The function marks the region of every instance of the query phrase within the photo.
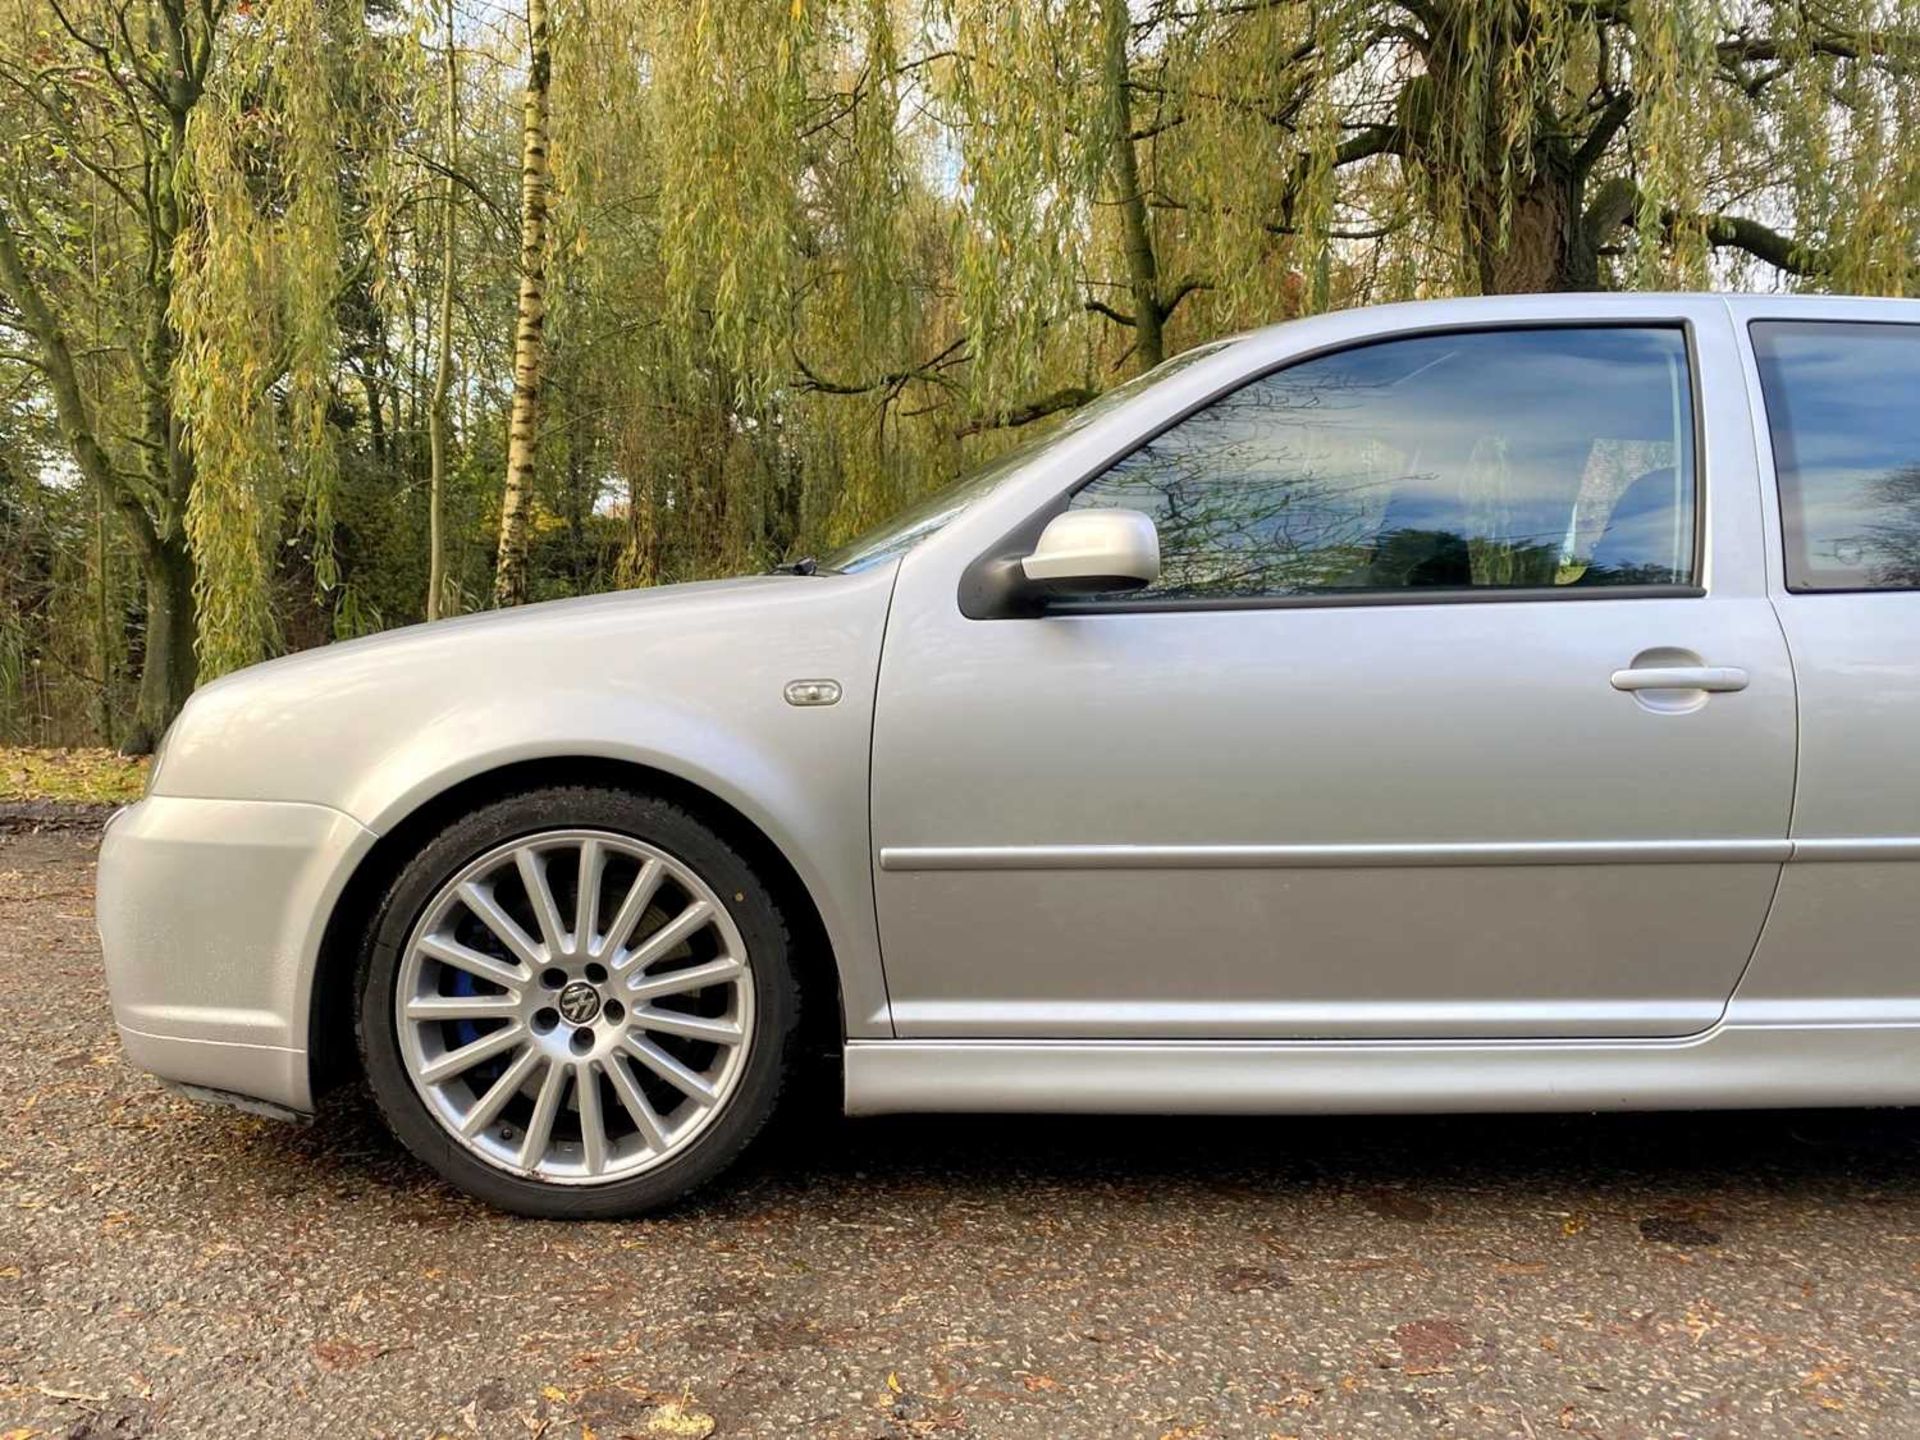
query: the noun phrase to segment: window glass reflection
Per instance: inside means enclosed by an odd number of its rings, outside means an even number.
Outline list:
[[[1871,323],[1756,322],[1751,329],[1765,399],[1782,509],[1787,583],[1793,590],[1920,589],[1920,384],[1920,327]]]
[[[1169,429],[1082,489],[1073,505],[1135,507],[1153,516],[1160,533],[1164,571],[1156,586],[1133,596],[1206,599],[1361,591],[1691,584],[1694,553],[1692,416],[1684,336],[1678,330],[1595,328],[1460,333],[1382,342],[1310,360],[1250,383]]]

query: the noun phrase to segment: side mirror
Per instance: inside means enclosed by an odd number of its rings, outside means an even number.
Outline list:
[[[1034,551],[1019,562],[1026,592],[1038,596],[1074,596],[1138,589],[1151,584],[1159,577],[1160,559],[1157,531],[1151,517],[1138,511],[1118,508],[1093,508],[1065,511],[1051,520],[1040,534]]]

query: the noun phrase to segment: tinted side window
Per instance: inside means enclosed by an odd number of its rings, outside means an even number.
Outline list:
[[[1751,328],[1771,436],[1782,513],[1787,584],[1794,591],[1920,588],[1920,327],[1877,323],[1755,322]]]
[[[1204,599],[1401,590],[1692,584],[1694,573],[1694,454],[1686,341],[1678,329],[1568,328],[1458,333],[1384,341],[1316,358],[1256,380],[1175,425],[1082,488],[1072,505],[1138,508],[1159,528],[1164,568],[1157,586],[1131,597]]]

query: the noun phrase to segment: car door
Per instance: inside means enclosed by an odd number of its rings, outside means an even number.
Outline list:
[[[1752,355],[1751,394],[1775,485],[1765,509],[1774,598],[1795,668],[1801,735],[1792,835],[1794,847],[1761,948],[1733,1003],[1743,1021],[1920,1022],[1920,985],[1911,956],[1920,907],[1920,766],[1913,739],[1920,726],[1920,408],[1920,306],[1905,302],[1812,298],[1785,302],[1756,298],[1732,303]]]
[[[1495,1037],[1688,1034],[1713,1023],[1751,953],[1786,851],[1794,743],[1793,695],[1783,640],[1764,593],[1754,453],[1730,322],[1715,303],[1605,307],[1603,320],[1480,324],[1384,335],[1367,315],[1309,326],[1304,356],[1257,342],[1204,362],[1209,395],[1169,423],[1149,401],[1115,459],[1080,474],[1084,444],[1027,483],[1025,536],[1062,505],[1121,505],[1149,512],[1160,530],[1162,578],[1149,590],[995,614],[959,599],[969,577],[1002,554],[984,528],[1013,510],[953,531],[903,563],[882,660],[872,766],[877,909],[896,1032],[907,1037]]]

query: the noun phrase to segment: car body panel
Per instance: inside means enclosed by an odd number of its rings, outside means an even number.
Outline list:
[[[791,863],[818,908],[839,968],[847,1034],[891,1034],[873,917],[865,792],[874,682],[893,571],[891,565],[855,576],[775,576],[628,592],[420,626],[288,657],[221,679],[198,692],[171,734],[150,797],[113,828],[123,838],[102,862],[102,890],[109,903],[145,885],[135,869],[167,864],[165,850],[144,842],[155,815],[189,799],[322,806],[377,837],[459,782],[526,760],[591,757],[648,766],[712,793],[754,823]],[[262,903],[280,907],[272,916],[231,909],[226,936],[273,971],[271,1031],[304,1049],[315,975],[332,899],[343,889],[361,853],[338,852],[320,892],[262,883]],[[194,947],[156,943],[147,929],[112,930],[107,950],[159,975],[199,972]],[[220,867],[175,876],[183,909],[217,906],[227,888]],[[834,679],[842,696],[833,706],[793,706],[783,690],[795,679]],[[261,1097],[301,1109],[310,1101],[304,1093],[283,1091]],[[190,1026],[178,1033],[199,1043],[210,1038]],[[172,1077],[232,1090],[200,1075]]]
[[[847,1110],[856,1116],[908,1112],[1064,1112],[1142,1114],[1273,1114],[1543,1112],[1912,1104],[1920,1094],[1920,1026],[1885,1023],[1871,1026],[1722,1024],[1694,1038],[1451,1042],[906,1040],[850,1043],[847,1048]]]
[[[1747,332],[1752,322],[1773,319],[1920,323],[1920,305],[1830,297],[1734,297],[1727,302],[1744,351],[1742,377],[1766,484],[1762,515],[1768,587],[1791,653],[1797,683],[1800,736],[1792,835],[1796,844],[1765,932],[1729,1014],[1744,1018],[1818,1015],[1863,1024],[1920,1018],[1920,806],[1920,593],[1899,591],[1792,593],[1786,586],[1783,534],[1766,406]]]
[[[951,599],[978,545],[937,541],[907,557],[896,592],[876,714],[873,781],[878,903],[896,1026],[901,1037],[1352,1037],[1691,1034],[1715,1023],[1751,955],[1785,857],[1795,749],[1794,682],[1765,588],[1751,432],[1726,312],[1714,299],[1658,297],[1608,305],[1606,320],[1688,326],[1693,336],[1706,499],[1705,596],[1617,598],[1573,594],[1454,603],[1415,594],[1357,601],[967,619]],[[1211,356],[1114,417],[1134,438],[1297,353],[1407,332],[1404,314],[1384,309],[1312,322],[1286,351],[1253,344]],[[1664,647],[1747,670],[1749,686],[1680,714],[1657,710],[1610,686],[1612,672]],[[1106,467],[1107,453],[1022,492],[1036,510]],[[1495,307],[1534,323],[1539,306]]]
[[[130,1057],[172,1079],[250,1095],[304,1111],[311,1103],[305,1017],[319,931],[359,860],[370,850],[376,836],[341,811],[317,804],[246,800],[151,797],[117,814],[102,838],[96,911],[117,1024]]]

